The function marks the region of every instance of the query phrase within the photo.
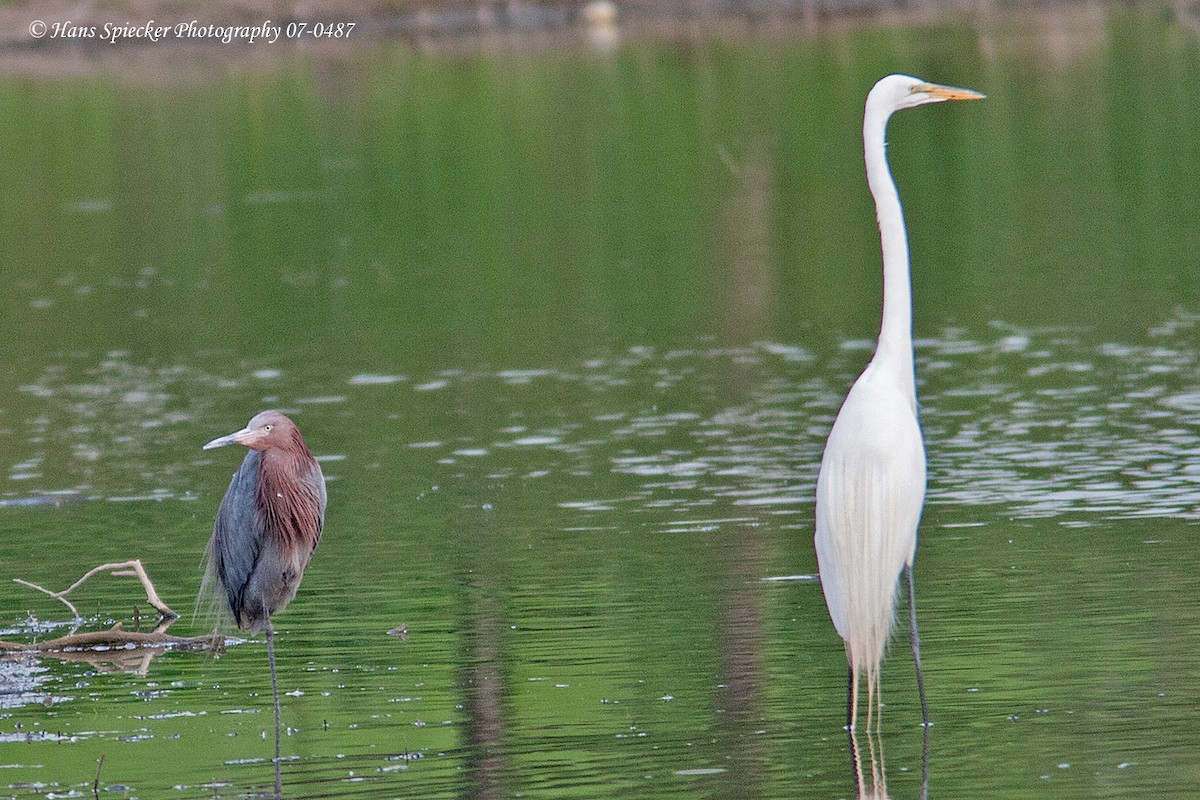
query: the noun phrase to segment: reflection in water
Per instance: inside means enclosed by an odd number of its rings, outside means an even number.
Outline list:
[[[856,793],[859,800],[890,800],[887,788],[882,739],[868,722],[865,731],[866,750],[865,755],[859,743],[858,735],[853,727],[848,727],[850,752],[854,774]],[[867,764],[864,768],[864,755]]]
[[[857,800],[890,800],[887,784],[886,767],[881,730],[873,730],[867,725],[863,738],[866,742],[865,752],[859,741],[858,735],[853,728],[847,727],[850,756],[854,775]],[[927,800],[929,792],[930,745],[930,726],[922,725],[921,778],[918,800]]]
[[[466,581],[464,591],[461,679],[468,736],[469,756],[467,767],[472,796],[485,800],[505,797],[503,778],[505,760],[501,745],[504,728],[503,697],[506,683],[503,668],[503,637],[501,621],[498,617],[499,601],[494,591],[490,589],[492,581],[484,574]]]
[[[97,672],[123,672],[146,676],[153,659],[169,652],[188,652],[223,655],[227,645],[240,643],[238,639],[227,639],[219,633],[192,637],[178,637],[166,632],[179,619],[159,617],[153,630],[144,633],[140,629],[140,619],[135,605],[134,631],[126,631],[120,621],[106,630],[78,632],[80,627],[96,622],[78,617],[59,626],[70,628],[68,633],[51,639],[35,638],[31,642],[0,641],[0,658],[7,663],[34,664],[38,660],[54,660],[88,665]],[[12,632],[25,636],[35,634],[37,626],[25,626]],[[29,673],[38,674],[39,669]]]
[[[495,800],[512,794],[505,785],[506,754],[503,748],[506,725],[504,702],[509,680],[501,589],[506,577],[499,548],[505,537],[495,529],[494,517],[486,503],[476,501],[476,488],[470,487],[464,506],[456,509],[450,523],[453,527],[454,560],[459,573],[457,577],[459,645],[458,674],[466,727],[467,777],[470,795],[485,800]],[[469,427],[488,417],[481,399],[473,384],[456,387],[452,402]]]
[[[768,571],[769,538],[760,509],[752,509],[741,519],[713,525],[735,525],[736,533],[729,538],[729,553],[721,560],[719,638],[721,689],[718,699],[721,711],[714,731],[724,742],[741,742],[741,757],[730,763],[725,785],[738,785],[740,796],[748,799],[769,795],[764,766],[768,761],[767,741],[756,735],[765,712],[769,662],[764,647],[769,616],[768,601],[760,578]],[[714,327],[724,346],[748,349],[768,336],[769,312],[775,298],[774,262],[769,258],[771,205],[769,148],[756,137],[739,165],[724,157],[736,187],[722,210],[723,244],[714,309]],[[754,390],[764,379],[762,360],[733,358],[716,362],[713,383],[717,406],[728,410],[755,403]]]
[[[94,650],[56,651],[37,654],[42,658],[52,657],[60,661],[84,664],[101,673],[110,672],[121,672],[145,676],[149,674],[151,663],[155,658],[169,651],[166,647],[134,647],[132,648],[113,648],[101,651]],[[4,656],[6,660],[12,657]]]

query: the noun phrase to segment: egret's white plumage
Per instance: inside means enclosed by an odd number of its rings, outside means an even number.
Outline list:
[[[850,727],[856,723],[859,678],[865,678],[868,692],[868,715],[878,701],[879,669],[894,620],[899,574],[907,574],[912,602],[911,568],[915,554],[918,523],[924,502],[926,471],[924,446],[918,415],[913,358],[911,285],[907,237],[899,197],[887,163],[885,140],[887,121],[896,110],[934,102],[983,98],[977,92],[932,84],[910,76],[893,74],[878,81],[867,96],[863,128],[865,161],[869,188],[875,201],[883,258],[883,305],[881,329],[875,354],[848,394],[829,434],[817,481],[815,545],[824,596],[835,627],[844,640],[851,671]],[[924,721],[928,722],[920,668],[915,611],[910,607],[911,635]]]

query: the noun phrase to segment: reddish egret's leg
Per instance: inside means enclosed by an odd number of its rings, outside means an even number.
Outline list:
[[[281,717],[279,697],[276,674],[273,636],[274,636],[273,626],[269,618],[266,625],[266,635],[274,708],[275,734],[274,779],[275,799],[282,800],[282,790],[280,766],[280,736],[281,728],[280,721]]]
[[[908,599],[910,626],[910,641],[916,673],[918,690],[922,714],[922,723],[927,729],[930,725],[920,654],[920,644],[917,621],[915,587],[911,564],[907,564],[904,570],[905,577],[908,589]]]

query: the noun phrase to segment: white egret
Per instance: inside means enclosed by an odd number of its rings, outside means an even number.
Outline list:
[[[868,730],[873,707],[882,703],[879,694],[880,666],[894,621],[899,574],[903,571],[908,589],[910,636],[924,725],[929,723],[921,669],[912,570],[926,481],[925,451],[918,415],[913,352],[911,284],[907,236],[899,197],[887,163],[885,136],[888,119],[898,110],[941,101],[981,99],[984,95],[970,90],[932,84],[907,75],[890,75],[878,81],[867,96],[863,129],[867,181],[875,203],[883,255],[883,299],[881,328],[874,356],[849,391],[829,434],[817,479],[815,545],[823,591],[830,616],[845,645],[849,666],[848,726],[853,732],[857,717],[860,679],[866,679]]]

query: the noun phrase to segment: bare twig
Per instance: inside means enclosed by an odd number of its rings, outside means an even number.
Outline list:
[[[76,619],[80,619],[81,615],[73,604],[62,596],[63,593],[57,593],[33,583],[15,577],[13,581],[45,593],[61,601],[66,604]]]
[[[146,590],[148,602],[157,609],[163,617],[174,619],[180,616],[160,599],[153,585],[139,560],[134,559],[126,562],[104,564],[92,569],[66,589],[56,592],[22,579],[14,578],[14,581],[47,594],[63,602],[77,618],[81,617],[78,610],[65,596],[77,588],[94,575],[111,570],[112,575],[118,577],[137,576]]]

